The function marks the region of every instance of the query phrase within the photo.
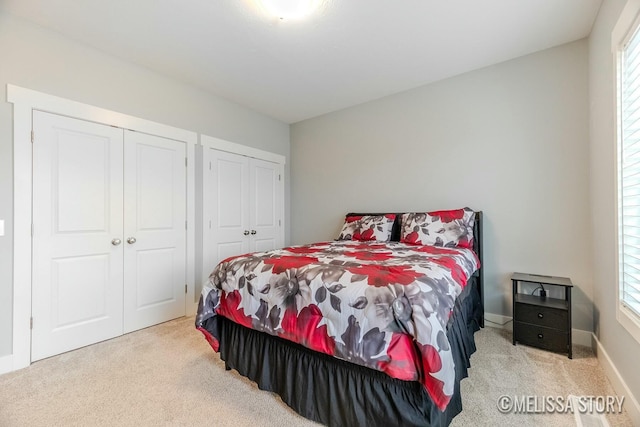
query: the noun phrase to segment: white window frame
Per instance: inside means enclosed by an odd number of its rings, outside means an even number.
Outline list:
[[[615,175],[615,207],[616,213],[615,217],[616,263],[616,319],[640,344],[640,316],[624,304],[621,296],[623,283],[622,260],[622,239],[620,238],[622,229],[621,218],[620,182],[621,166],[621,99],[620,95],[621,89],[621,75],[622,71],[621,60],[621,55],[625,45],[640,27],[640,0],[629,0],[625,6],[613,30],[611,39],[614,62],[614,68],[615,85],[614,98],[616,154]]]
[[[188,285],[186,310],[188,315],[194,315],[198,304],[194,296],[195,283],[194,255],[195,223],[195,188],[194,184],[195,146],[198,141],[198,133],[158,123],[113,111],[8,84],[7,89],[7,101],[13,104],[14,200],[13,235],[13,329],[12,352],[10,360],[3,358],[5,371],[17,370],[29,366],[31,362],[31,337],[30,320],[31,316],[32,250],[31,226],[32,220],[32,147],[31,141],[32,111],[37,110],[156,135],[185,142],[187,146],[187,220],[189,225],[187,231],[187,279]]]

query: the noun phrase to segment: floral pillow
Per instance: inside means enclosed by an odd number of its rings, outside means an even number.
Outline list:
[[[463,209],[438,211],[423,213],[406,213],[402,215],[401,222],[401,236],[400,241],[408,244],[453,247],[472,248],[473,244],[474,211],[468,208]]]
[[[396,215],[394,214],[387,214],[385,215],[347,216],[341,232],[337,240],[381,241],[390,241],[392,228]]]

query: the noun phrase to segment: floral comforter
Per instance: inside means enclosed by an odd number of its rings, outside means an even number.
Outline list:
[[[202,331],[214,349],[218,352],[218,342],[203,326],[204,322],[219,314],[239,324],[296,342],[316,351],[384,372],[397,379],[421,382],[439,408],[444,410],[454,391],[455,369],[450,345],[446,336],[446,326],[456,299],[479,264],[476,254],[469,249],[409,245],[395,242],[334,241],[237,256],[222,261],[212,273],[202,292],[195,326]]]

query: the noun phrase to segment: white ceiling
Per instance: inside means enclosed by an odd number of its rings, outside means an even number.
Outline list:
[[[267,16],[256,4],[256,0],[0,0],[0,8],[110,54],[152,69],[288,123],[295,122],[378,98],[588,36],[602,0],[324,0],[317,13],[303,21],[289,21]]]

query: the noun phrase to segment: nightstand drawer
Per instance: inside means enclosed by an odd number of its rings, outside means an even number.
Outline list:
[[[553,329],[520,322],[514,322],[514,331],[517,337],[517,341],[524,344],[548,350],[559,352],[567,352],[569,333]]]
[[[568,311],[546,307],[520,303],[515,303],[515,318],[517,321],[567,331],[568,323]]]

